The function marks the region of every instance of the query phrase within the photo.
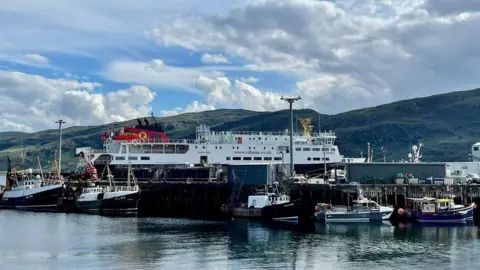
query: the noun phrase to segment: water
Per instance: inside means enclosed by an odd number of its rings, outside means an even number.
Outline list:
[[[411,226],[401,227],[364,225],[334,225],[317,227],[314,231],[302,231],[295,227],[281,227],[263,226],[259,223],[239,220],[225,222],[153,218],[119,218],[90,215],[23,212],[0,210],[0,269],[257,269],[261,268],[276,269],[480,269],[480,234],[475,226],[447,227],[427,227]]]

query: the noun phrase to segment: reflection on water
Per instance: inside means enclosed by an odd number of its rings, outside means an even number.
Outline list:
[[[0,211],[0,260],[2,269],[75,268],[102,269],[123,268],[142,269],[156,268],[161,269],[255,269],[259,268],[340,269],[382,269],[394,267],[398,269],[480,269],[479,260],[475,258],[480,254],[480,236],[476,227],[469,226],[449,227],[426,227],[410,225],[399,226],[358,224],[352,225],[320,225],[303,231],[294,226],[280,226],[242,220],[222,222],[179,219],[106,217],[86,215]]]

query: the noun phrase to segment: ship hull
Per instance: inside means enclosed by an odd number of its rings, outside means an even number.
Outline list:
[[[79,211],[83,212],[98,213],[133,213],[138,211],[139,192],[133,192],[127,193],[123,192],[118,194],[109,194],[112,196],[109,198],[89,200],[77,200],[76,205]],[[107,192],[103,195],[106,196]]]
[[[10,208],[22,210],[57,210],[57,200],[62,196],[63,192],[63,185],[56,185],[54,186],[47,186],[28,190],[6,191],[2,199],[2,206],[5,208]]]
[[[134,170],[135,177],[139,180],[149,180],[155,178],[156,171],[157,170],[153,167],[158,165],[151,165],[147,164],[143,165],[135,165],[131,165]],[[313,172],[323,172],[324,164],[295,164],[294,167],[296,174],[310,174]],[[114,178],[117,179],[128,179],[128,172],[124,165],[109,165]],[[95,164],[97,171],[102,171],[106,164]],[[332,168],[333,164],[327,164],[327,170]],[[233,164],[218,164],[224,166],[228,166]],[[172,163],[168,165],[173,165]]]

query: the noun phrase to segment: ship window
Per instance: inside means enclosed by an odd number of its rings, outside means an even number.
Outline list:
[[[237,137],[233,138],[236,140],[237,140]]]
[[[222,149],[222,146],[218,147],[221,149]]]
[[[239,149],[238,145],[237,148],[238,149]]]
[[[125,157],[123,156],[116,156],[115,159],[118,160],[125,160]]]
[[[313,151],[320,151],[320,148],[313,148]]]
[[[328,151],[328,148],[322,148],[322,151]]]
[[[252,158],[250,157],[243,157],[243,160],[252,160]]]
[[[282,160],[282,158],[280,157],[275,157],[274,160]]]
[[[272,160],[272,157],[264,157],[264,160]]]
[[[266,150],[266,147],[264,147],[264,150]]]
[[[218,149],[217,145],[216,147],[215,145],[215,149]]]
[[[251,147],[248,148],[251,149]]]
[[[479,146],[478,148],[477,146],[472,149],[475,151],[479,151]]]
[[[195,146],[195,149],[199,148],[197,147],[199,146]]]
[[[241,160],[241,158],[239,157],[233,157],[233,160]]]
[[[275,147],[272,147],[272,151],[274,148]]]
[[[331,151],[335,151],[335,148],[331,148]]]
[[[141,160],[150,160],[150,157],[143,156],[142,155]]]
[[[254,160],[262,160],[262,158],[260,157],[254,157]]]
[[[135,156],[129,156],[129,158],[127,159],[132,160],[136,160],[139,158]]]
[[[226,160],[230,160],[231,158],[230,157],[226,157]]]
[[[275,140],[278,140],[278,138],[275,138]]]
[[[267,140],[267,137],[265,137],[265,140]]]
[[[306,159],[309,161],[312,159],[309,157]]]
[[[234,145],[233,147],[232,145],[232,149],[235,149]]]
[[[328,156],[327,158],[325,158],[326,161],[330,161],[329,160]]]
[[[311,151],[311,149],[309,148],[303,148],[303,151]]]
[[[301,148],[295,148],[295,151],[301,151]]]
[[[203,146],[203,149],[205,149],[205,146]]]
[[[320,161],[320,158],[316,157],[318,158],[313,158],[314,161]]]
[[[259,137],[258,140],[261,140],[261,137]]]

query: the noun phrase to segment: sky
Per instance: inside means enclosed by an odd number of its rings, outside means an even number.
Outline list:
[[[333,114],[405,99],[479,87],[480,37],[477,33],[480,22],[480,2],[476,0],[342,0],[330,1],[308,0],[161,0],[102,0],[18,0],[0,0],[0,52],[0,131],[23,131],[30,132],[57,127],[55,121],[62,117],[68,125],[96,125],[150,115],[165,116],[223,108],[239,108],[261,111],[271,111],[289,108],[287,104],[279,98],[283,95],[302,96],[294,108],[310,108],[322,113]]]

